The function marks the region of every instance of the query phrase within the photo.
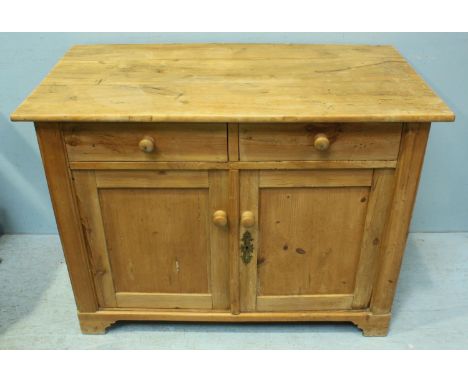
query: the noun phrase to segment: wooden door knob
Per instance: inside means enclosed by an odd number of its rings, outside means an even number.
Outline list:
[[[155,143],[153,138],[149,136],[145,136],[144,138],[140,140],[139,145],[140,150],[146,153],[150,153],[154,151],[155,147]]]
[[[319,151],[325,151],[329,148],[330,144],[330,142],[328,138],[325,134],[319,133],[321,134],[317,134],[314,139],[314,147]]]
[[[226,212],[222,210],[218,210],[214,212],[213,217],[213,222],[216,226],[223,227],[227,225],[228,221]]]
[[[255,225],[255,220],[253,212],[249,211],[244,211],[241,216],[241,225],[245,228],[249,228]]]

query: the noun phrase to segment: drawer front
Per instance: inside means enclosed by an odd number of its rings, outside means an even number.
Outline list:
[[[241,124],[239,141],[240,149],[240,159],[244,161],[280,161],[335,160],[395,160],[398,155],[401,132],[401,123],[362,124],[316,123],[314,124]]]
[[[147,124],[135,123],[114,123],[110,124],[84,123],[82,124],[67,124],[64,128],[64,138],[68,155],[70,161],[227,161],[227,124],[205,124],[151,123]]]

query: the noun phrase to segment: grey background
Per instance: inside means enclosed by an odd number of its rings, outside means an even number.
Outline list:
[[[37,85],[59,59],[74,44],[116,43],[188,43],[192,42],[295,43],[330,43],[393,44],[453,110],[457,118],[455,123],[434,123],[432,128],[411,228],[411,232],[435,232],[468,231],[468,129],[468,33],[0,33],[0,233],[56,233],[56,228],[37,143],[32,123],[12,123],[8,116]]]

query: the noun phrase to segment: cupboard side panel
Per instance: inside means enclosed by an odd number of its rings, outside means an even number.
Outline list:
[[[59,123],[36,123],[35,126],[42,158],[58,229],[60,236],[77,307],[80,313],[98,311],[98,302],[94,287],[93,280],[77,207],[74,190],[68,165],[68,161],[63,141]]]
[[[419,180],[431,123],[411,123],[404,126],[399,157],[395,177],[395,185],[386,232],[382,245],[378,276],[375,282],[373,295],[371,301],[371,311],[375,314],[385,314],[390,312],[395,292],[405,247]]]

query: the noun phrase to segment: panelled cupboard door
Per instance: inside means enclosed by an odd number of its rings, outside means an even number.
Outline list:
[[[241,218],[240,237],[240,283],[241,311],[291,311],[361,309],[368,306],[371,295],[371,286],[374,276],[381,238],[393,189],[393,169],[352,169],[348,170],[274,170],[242,171],[240,177],[240,214]]]
[[[106,170],[88,171],[76,170],[73,174],[82,224],[86,239],[100,307],[137,308],[199,309],[228,310],[229,300],[228,232],[226,213],[228,198],[227,191],[228,173],[224,171],[134,171]]]

